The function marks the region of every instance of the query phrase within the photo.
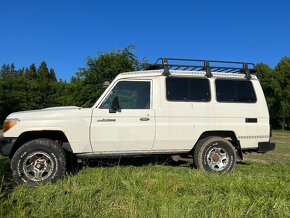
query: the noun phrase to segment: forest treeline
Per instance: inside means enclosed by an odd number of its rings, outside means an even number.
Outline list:
[[[19,69],[15,69],[14,64],[2,64],[0,72],[0,124],[10,112],[39,109],[48,107],[74,105],[80,106],[91,100],[93,102],[100,96],[103,91],[103,83],[106,81],[112,81],[116,75],[122,72],[138,70],[143,69],[147,64],[145,60],[140,60],[135,56],[131,46],[121,50],[114,50],[109,52],[101,53],[95,57],[91,57],[87,58],[85,67],[79,69],[69,82],[57,79],[53,68],[49,69],[44,61],[38,66],[32,64],[28,67]],[[279,63],[273,69],[265,63],[259,63],[256,65],[257,73],[264,91],[267,101],[271,118],[271,123],[274,128],[290,128],[290,57],[283,57]]]

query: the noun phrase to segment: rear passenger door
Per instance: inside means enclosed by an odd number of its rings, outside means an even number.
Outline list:
[[[156,137],[153,150],[157,152],[177,152],[190,150],[198,137],[199,132],[195,131],[205,127],[209,121],[208,117],[211,116],[209,102],[211,99],[210,84],[208,79],[204,77],[171,76],[164,78],[163,84],[160,84],[161,90],[165,90],[161,96],[160,106],[155,109],[156,117]]]

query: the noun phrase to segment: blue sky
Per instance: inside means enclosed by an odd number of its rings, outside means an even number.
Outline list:
[[[85,60],[87,56],[96,57],[98,52],[107,51],[113,48],[123,48],[131,44],[136,46],[135,54],[141,59],[145,57],[152,62],[159,57],[175,57],[205,59],[221,59],[237,61],[264,62],[274,67],[283,56],[290,56],[290,1],[284,0],[269,1],[255,0],[199,0],[159,1],[148,0],[144,1],[138,0],[106,0],[102,1],[84,0],[21,0],[0,0],[0,65],[7,63],[14,63],[17,68],[28,66],[32,63],[39,64],[43,59],[51,67],[55,69],[57,77],[69,81],[79,68],[85,66]]]

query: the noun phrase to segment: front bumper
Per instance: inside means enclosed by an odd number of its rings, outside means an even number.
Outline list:
[[[17,139],[18,138],[12,137],[4,137],[0,139],[0,153],[4,156],[9,156],[10,153]]]
[[[269,151],[273,151],[275,148],[276,144],[271,142],[260,142],[259,141],[258,146],[257,152],[260,153],[265,153]]]

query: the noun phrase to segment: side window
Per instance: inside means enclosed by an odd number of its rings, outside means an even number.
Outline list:
[[[216,87],[216,91],[217,101],[220,102],[224,102],[243,103],[255,103],[257,99],[254,90],[252,83],[248,80],[226,80],[218,79],[215,81]]]
[[[119,100],[119,104],[121,109],[150,109],[150,82],[148,81],[119,81],[115,86],[104,101],[103,102],[100,107],[102,109],[109,109],[111,105],[113,97],[118,96]]]
[[[210,101],[211,97],[210,92],[209,81],[208,79],[198,78],[173,77],[167,77],[166,80],[166,94],[167,100],[172,101],[188,101],[205,102]]]

